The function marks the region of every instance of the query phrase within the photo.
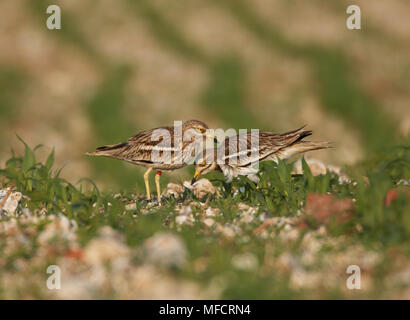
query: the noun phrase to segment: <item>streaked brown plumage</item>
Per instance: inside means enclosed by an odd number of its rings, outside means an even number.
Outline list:
[[[199,141],[198,136],[199,135],[205,138],[208,127],[206,124],[198,120],[191,120],[183,122],[182,128],[175,128],[172,126],[161,127],[142,131],[122,143],[111,145],[107,145],[97,148],[95,152],[87,153],[85,155],[96,156],[102,156],[126,161],[134,164],[143,166],[149,168],[144,175],[145,184],[147,193],[147,198],[151,199],[149,187],[148,176],[153,169],[161,171],[164,170],[173,170],[178,169],[186,165],[187,158],[194,156],[195,149]],[[158,200],[159,204],[161,200],[159,182],[160,172],[155,177],[157,189]],[[178,137],[175,137],[175,129],[181,129],[182,135],[180,142],[178,142]],[[190,129],[192,133],[188,136],[191,139],[187,139],[185,135]]]
[[[277,161],[277,158],[286,159],[294,155],[301,153],[330,147],[329,142],[323,142],[303,141],[304,138],[311,135],[312,131],[308,130],[304,130],[305,126],[282,134],[277,134],[265,131],[249,132],[225,139],[224,143],[219,148],[198,157],[195,164],[196,170],[193,180],[193,183],[199,175],[208,173],[212,170],[218,170],[223,172],[228,181],[239,175],[245,175],[253,179],[258,171],[255,165],[262,161],[270,160]],[[257,145],[252,145],[252,139],[259,139]]]

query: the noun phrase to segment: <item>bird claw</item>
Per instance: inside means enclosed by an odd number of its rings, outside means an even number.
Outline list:
[[[141,203],[148,204],[152,205],[150,206],[157,205],[161,205],[162,201],[167,200],[170,198],[162,195],[160,200],[159,202],[157,197],[152,197],[151,199],[145,198],[141,200]]]
[[[167,200],[170,198],[168,197],[163,195],[162,194],[158,202],[158,197],[154,197],[152,201],[154,202],[154,200],[156,204],[161,205],[162,202]]]

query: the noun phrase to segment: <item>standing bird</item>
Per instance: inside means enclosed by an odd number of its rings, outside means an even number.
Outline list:
[[[204,142],[204,138],[215,138],[207,133],[208,127],[206,124],[198,120],[190,120],[182,123],[172,126],[161,127],[142,131],[130,138],[125,142],[113,145],[107,145],[97,148],[95,152],[87,153],[85,155],[94,156],[102,156],[122,160],[148,168],[144,175],[145,186],[148,200],[151,200],[149,181],[149,174],[153,169],[157,170],[155,178],[158,199],[158,203],[161,204],[160,180],[161,170],[174,170],[185,166],[195,154]]]
[[[255,182],[259,181],[256,175],[258,171],[257,164],[261,161],[282,159],[286,159],[298,154],[314,150],[329,148],[330,142],[323,142],[303,141],[304,138],[311,135],[312,131],[308,130],[304,130],[305,126],[301,128],[281,134],[277,134],[264,131],[253,131],[231,137],[225,139],[224,143],[216,149],[212,150],[207,150],[198,157],[195,162],[195,172],[192,183],[196,181],[199,175],[208,173],[213,170],[218,170],[223,172],[228,182],[239,175],[245,175]]]

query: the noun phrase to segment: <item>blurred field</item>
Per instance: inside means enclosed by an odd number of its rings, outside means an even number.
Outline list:
[[[9,157],[10,148],[19,149],[15,132],[32,145],[43,144],[48,148],[56,147],[56,166],[64,166],[63,176],[75,179],[86,176],[95,179],[99,185],[114,189],[141,186],[140,169],[106,159],[88,160],[82,154],[101,144],[120,142],[140,130],[192,118],[204,119],[211,127],[258,128],[275,131],[284,131],[306,123],[313,129],[316,138],[335,141],[338,147],[331,152],[320,152],[314,156],[335,164],[353,164],[368,153],[407,138],[410,126],[410,67],[410,23],[404,14],[410,9],[408,1],[357,1],[362,10],[362,31],[349,31],[345,26],[347,1],[242,1],[224,0],[220,1],[182,0],[177,2],[137,0],[107,1],[54,1],[62,8],[62,29],[51,31],[45,27],[47,1],[0,1],[0,109],[2,130],[0,156],[3,161]],[[182,179],[188,176],[191,169],[176,171],[171,179]],[[165,175],[164,183],[171,175]]]
[[[0,0],[0,298],[97,298],[156,299],[223,298],[232,299],[349,298],[408,299],[410,295],[409,259],[410,229],[409,219],[410,139],[410,2],[405,0],[354,1],[362,10],[362,30],[349,31],[345,26],[347,1],[304,0],[116,0],[88,0],[52,1],[62,8],[62,30],[46,29],[46,7],[51,3],[43,0]],[[258,188],[245,177],[226,185],[219,173],[207,174],[212,194],[198,195],[181,186],[181,182],[193,177],[193,166],[162,175],[161,184],[164,190],[169,181],[182,190],[177,197],[170,196],[161,207],[144,202],[142,169],[116,160],[86,158],[84,153],[104,144],[118,143],[141,130],[190,119],[200,119],[213,128],[255,128],[277,132],[286,131],[307,124],[315,140],[335,141],[335,148],[306,155],[306,159],[319,159],[324,172],[313,174],[304,161],[295,176],[292,162],[262,165]],[[58,264],[64,271],[63,291],[50,291],[44,285],[47,276],[44,272],[49,264]],[[346,266],[357,263],[363,270],[363,290],[346,290]],[[13,186],[20,198],[12,213],[5,214],[7,188]],[[330,222],[316,221],[314,207],[327,207]],[[341,210],[338,206],[347,207],[348,219],[342,223],[336,219]]]

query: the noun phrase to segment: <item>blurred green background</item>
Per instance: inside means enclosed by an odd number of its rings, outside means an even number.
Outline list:
[[[152,0],[74,0],[66,1],[0,0],[0,154],[1,166],[10,155],[10,147],[19,152],[23,147],[16,138],[16,132],[30,145],[44,144],[44,156],[55,146],[57,167],[64,166],[63,175],[74,182],[81,177],[92,177],[100,187],[112,190],[143,187],[142,169],[115,160],[86,158],[83,154],[100,145],[121,142],[140,130],[172,124],[174,120],[201,119],[214,128],[256,128],[280,132],[306,124],[313,130],[315,139],[335,141],[337,148],[328,152],[318,152],[310,155],[332,164],[350,165],[381,149],[392,145],[408,143],[410,124],[410,18],[410,2],[405,0],[354,1],[362,9],[362,29],[350,31],[346,27],[348,1],[309,0],[182,0],[174,1]],[[62,9],[62,30],[46,29],[46,7],[57,3]],[[178,182],[189,178],[194,169],[186,168],[163,176],[163,184],[171,180]]]

